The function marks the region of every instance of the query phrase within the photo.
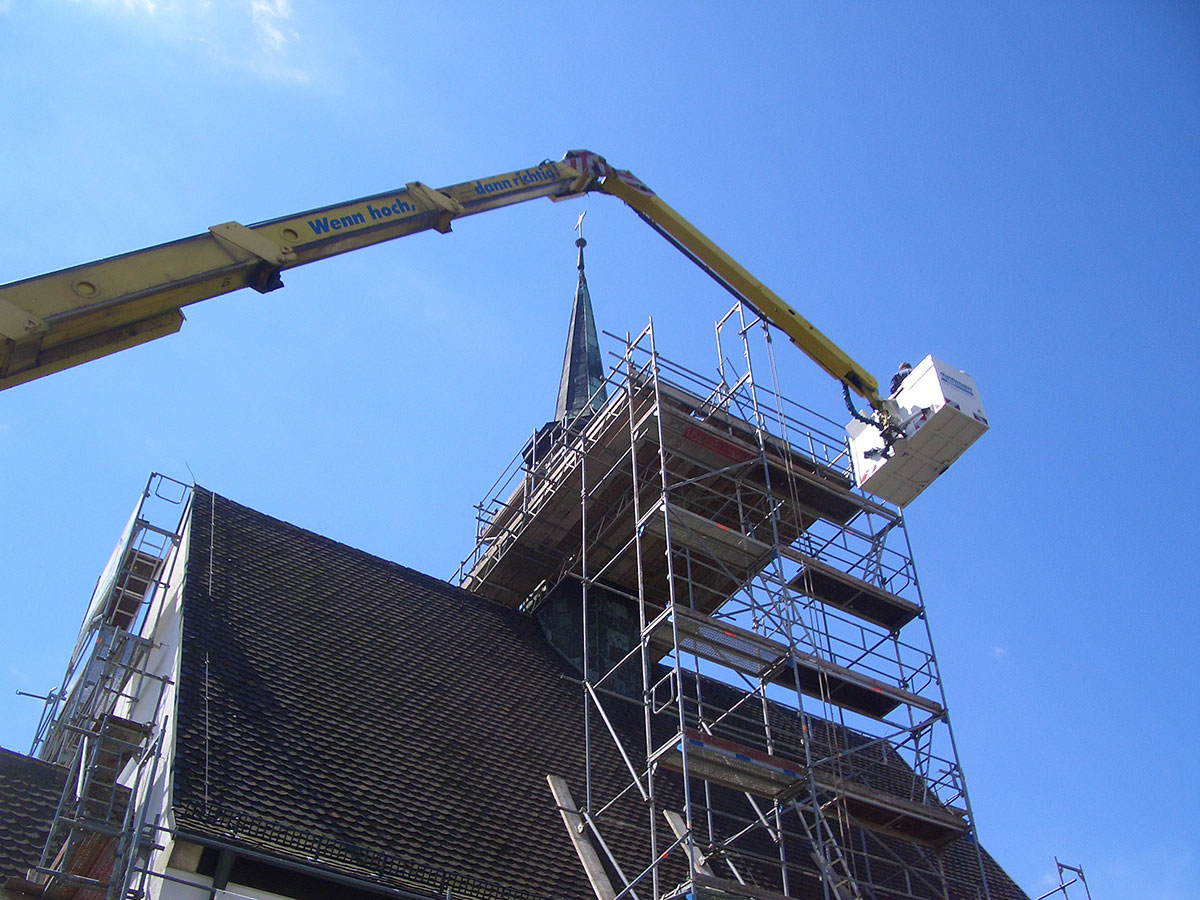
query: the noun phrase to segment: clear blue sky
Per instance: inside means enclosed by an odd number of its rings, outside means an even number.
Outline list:
[[[994,427],[907,515],[982,841],[1032,896],[1050,888],[1054,855],[1087,868],[1094,898],[1200,899],[1200,844],[1197,533],[1189,495],[1200,437],[1195,383],[1200,366],[1200,8],[1190,2],[854,3],[492,4],[267,0],[0,0],[0,282],[195,233],[228,219],[248,223],[421,180],[438,186],[508,171],[585,146],[630,169],[881,377],[930,351],[972,373]],[[14,694],[56,684],[93,585],[150,470],[191,479],[259,510],[443,577],[471,549],[473,507],[525,435],[552,414],[575,274],[572,224],[588,209],[589,281],[601,328],[635,332],[653,315],[663,352],[697,370],[712,371],[712,324],[729,298],[614,200],[529,204],[290,273],[283,292],[233,295],[191,308],[180,335],[1,394],[0,744],[25,750],[40,709]],[[782,366],[786,392],[840,418],[836,385],[794,352]]]

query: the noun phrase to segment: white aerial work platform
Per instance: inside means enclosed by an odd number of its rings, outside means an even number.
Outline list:
[[[898,406],[898,421],[903,434],[884,456],[884,441],[878,427],[854,420],[846,426],[856,480],[859,486],[880,498],[902,507],[908,504],[941,474],[976,440],[988,429],[988,422],[974,381],[969,375],[928,355],[907,376],[896,393],[886,402]]]

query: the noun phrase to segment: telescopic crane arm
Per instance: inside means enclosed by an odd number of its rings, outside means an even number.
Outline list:
[[[773,323],[824,370],[881,410],[877,381],[830,340],[627,171],[612,169],[602,157],[586,151],[571,151],[559,162],[547,161],[527,169],[437,189],[413,181],[402,189],[247,226],[232,222],[211,227],[206,233],[0,286],[0,390],[178,331],[183,321],[182,307],[248,286],[264,293],[283,286],[281,273],[287,269],[421,231],[450,232],[453,220],[544,196],[557,201],[597,191],[617,197],[718,282]]]
[[[787,335],[797,346],[830,375],[866,399],[878,410],[880,403],[877,380],[812,324],[627,171],[612,170],[601,160],[608,172],[591,189],[620,198],[650,226],[736,297],[746,302]]]

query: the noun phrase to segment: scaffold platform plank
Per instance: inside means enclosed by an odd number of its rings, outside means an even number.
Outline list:
[[[789,587],[804,595],[893,631],[897,631],[920,614],[921,606],[812,557],[789,548],[784,551],[785,556],[801,564],[802,568],[789,583]]]
[[[673,612],[680,650],[748,675],[794,689],[798,685],[801,693],[872,718],[881,719],[904,703],[933,715],[940,715],[944,709],[939,703],[879,679],[799,650],[789,652],[787,645],[760,635],[727,621],[714,619],[691,610],[676,607]],[[674,650],[671,619],[665,616],[650,637],[652,647],[662,656]]]
[[[643,523],[644,531],[665,540],[668,521],[671,530],[670,539],[673,546],[680,546],[708,556],[720,565],[728,569],[738,581],[745,581],[764,568],[774,554],[770,545],[682,507],[670,503],[666,504],[667,514],[663,515],[661,502],[645,516]]]
[[[671,771],[682,773],[685,741],[689,774],[714,784],[780,802],[791,799],[806,790],[810,770],[800,763],[688,728],[656,753],[658,764]],[[811,768],[813,785],[826,802],[841,804],[849,815],[868,830],[895,836],[935,848],[944,846],[966,833],[967,824],[961,816],[940,805],[918,802],[839,776],[820,767]]]
[[[810,654],[796,651],[793,656],[793,664],[803,693],[847,710],[881,720],[903,703],[934,715],[940,715],[943,710],[939,703],[881,680]]]
[[[101,721],[97,732],[93,740],[97,741],[95,764],[97,768],[110,774],[110,783],[114,783],[125,763],[135,755],[151,731],[150,725],[137,722],[112,714],[106,714]]]
[[[130,628],[158,577],[163,561],[157,557],[138,550],[133,547],[127,547],[115,585],[113,589],[111,623],[122,629]]]
[[[537,465],[517,479],[483,526],[477,540],[477,557],[460,583],[468,590],[508,606],[521,606],[546,584],[553,584],[566,574],[601,578],[635,594],[641,584],[649,602],[665,605],[681,586],[668,584],[663,515],[644,515],[665,494],[669,499],[673,545],[704,554],[705,559],[687,573],[689,601],[704,611],[714,611],[770,561],[773,543],[790,544],[821,517],[843,524],[871,502],[850,493],[848,477],[774,438],[763,451],[750,424],[713,408],[686,391],[660,383],[657,398],[652,382],[643,382],[617,394],[578,432],[562,432]],[[643,515],[641,568],[633,545],[640,521],[634,515],[636,497]],[[585,554],[588,572],[580,571]]]
[[[933,848],[940,848],[962,836],[969,829],[966,821],[958,814],[943,806],[920,803],[890,794],[855,781],[839,779],[831,773],[816,769],[813,776],[818,788],[836,797],[850,816],[863,826],[878,833],[888,834]]]
[[[717,620],[685,608],[676,607],[671,615],[662,617],[650,635],[650,645],[660,658],[674,651],[674,639],[671,619],[673,615],[680,650],[756,678],[772,679],[779,670],[787,665],[788,648],[782,644],[722,620]]]
[[[798,763],[689,728],[661,748],[656,755],[659,764],[670,771],[682,773],[684,748],[686,742],[689,773],[706,781],[757,796],[773,799],[792,789],[804,774],[803,767]]]
[[[843,525],[863,508],[863,500],[851,493],[851,482],[846,475],[773,438],[767,442],[765,453],[760,448],[753,426],[748,422],[716,409],[687,392],[673,386],[660,383],[660,389],[664,442],[668,451],[713,471],[754,461],[756,465],[744,467],[746,474],[766,489],[768,476],[760,462],[765,458],[773,494],[780,503],[798,505],[812,518],[823,518]]]

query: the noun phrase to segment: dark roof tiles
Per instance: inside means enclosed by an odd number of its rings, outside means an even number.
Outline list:
[[[482,898],[585,898],[593,895],[546,785],[546,774],[563,775],[581,803],[584,743],[581,691],[566,663],[551,649],[534,620],[409,569],[284,523],[197,488],[188,556],[174,798],[180,830],[273,852],[430,893]],[[622,826],[605,835],[614,852],[634,872],[648,845],[646,812],[631,791],[612,807]],[[613,796],[628,781],[623,763],[594,715],[592,773],[598,796]],[[1025,896],[985,854],[993,900],[1020,900]],[[946,864],[962,875],[970,872],[975,849],[964,838],[946,850]],[[640,736],[641,707],[618,705],[610,714],[618,731]],[[679,786],[665,782],[663,808],[682,808]],[[899,857],[917,850],[881,835],[886,852]]]
[[[186,593],[176,797],[183,825],[197,827],[230,814],[269,820],[467,876],[480,876],[541,896],[583,896],[590,892],[546,785],[545,774],[581,772],[582,735],[562,723],[578,721],[578,690],[560,677],[566,672],[531,620],[473,597],[453,586],[283,523],[197,489]]]
[[[24,876],[27,869],[38,863],[65,783],[66,769],[0,747],[0,886],[8,876]]]

